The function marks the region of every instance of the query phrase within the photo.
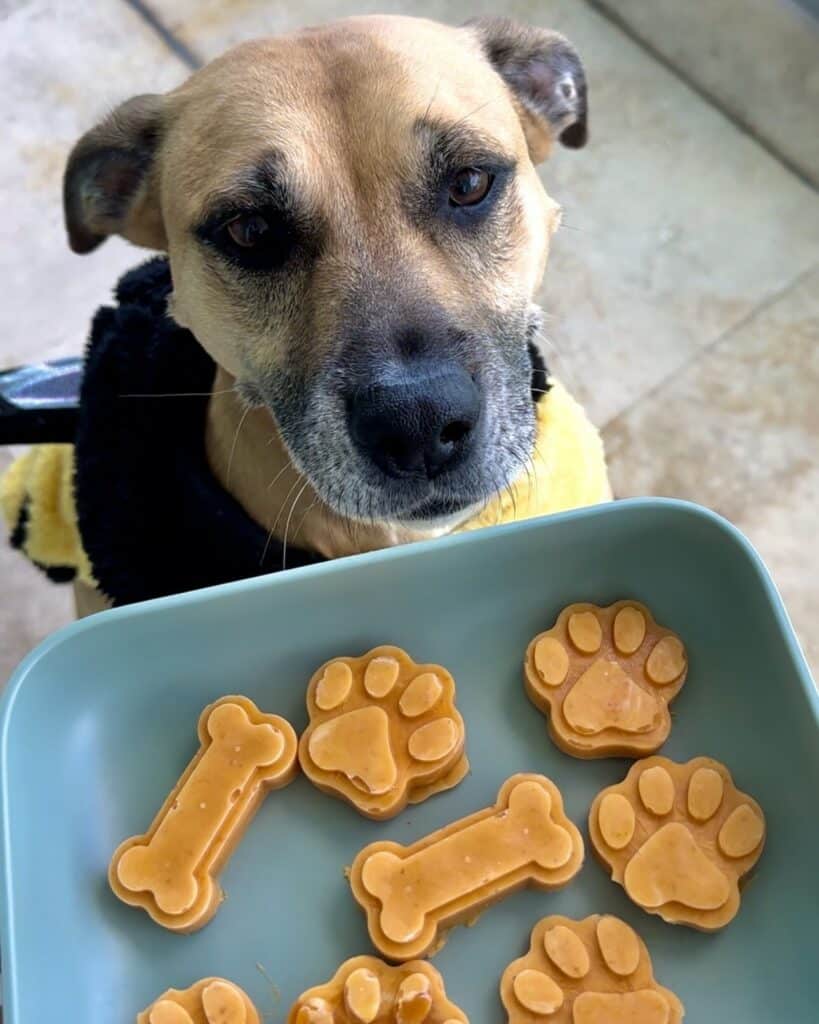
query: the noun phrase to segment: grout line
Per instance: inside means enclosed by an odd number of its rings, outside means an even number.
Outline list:
[[[123,0],[159,37],[169,50],[173,53],[191,70],[197,70],[205,63],[204,59],[179,38],[161,19],[144,0]]]
[[[698,363],[736,333],[744,328],[758,316],[766,311],[793,292],[815,273],[819,270],[819,264],[814,264],[799,273],[782,287],[754,306],[736,322],[723,330],[711,341],[695,352],[690,358],[671,370],[658,381],[632,401],[628,406],[609,419],[598,428],[601,434],[628,416],[645,401],[652,398],[674,379]]]
[[[716,110],[743,134],[751,139],[762,149],[805,185],[815,192],[819,190],[819,185],[809,177],[805,171],[773,143],[761,136],[752,124],[730,109],[717,97],[700,84],[633,27],[620,12],[610,7],[610,0],[585,0],[586,4],[618,30],[647,53],[650,57],[667,70],[699,97]]]

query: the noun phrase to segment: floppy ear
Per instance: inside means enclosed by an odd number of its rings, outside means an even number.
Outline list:
[[[532,160],[537,163],[545,159],[555,138],[570,149],[585,146],[588,137],[587,90],[585,75],[579,56],[567,39],[557,33],[520,24],[505,18],[487,17],[468,22],[468,27],[476,33],[486,57],[508,85],[515,98]]]
[[[166,246],[155,178],[155,155],[161,137],[163,96],[147,94],[138,96],[124,103],[78,141],[70,154],[63,179],[63,201],[65,222],[71,249],[78,253],[89,253],[111,234],[119,234],[138,245],[160,249]]]

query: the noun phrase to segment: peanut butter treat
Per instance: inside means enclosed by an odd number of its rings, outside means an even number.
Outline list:
[[[239,987],[228,981],[218,978],[205,978],[185,990],[171,989],[165,992],[146,1009],[137,1015],[136,1024],[261,1024],[260,1016],[248,997]]]
[[[158,923],[173,931],[191,932],[204,926],[216,911],[223,895],[215,877],[229,858],[267,792],[288,785],[296,771],[297,738],[290,724],[281,717],[260,712],[252,701],[242,696],[227,696],[206,707],[199,719],[200,748],[167,798],[147,833],[125,840],[114,853],[109,870],[109,882],[115,894],[125,903],[142,908]]]
[[[475,919],[486,907],[528,884],[547,890],[563,887],[579,872],[583,859],[583,843],[579,831],[565,815],[560,791],[548,778],[532,774],[518,774],[505,781],[494,805],[453,823],[406,847],[393,842],[377,841],[364,848],[355,859],[349,876],[353,894],[367,915],[369,934],[376,948],[390,960],[404,961],[441,947],[450,927]]]
[[[548,716],[552,740],[567,753],[580,758],[615,756],[640,757],[658,750],[670,734],[671,720],[668,705],[678,695],[687,675],[687,658],[684,646],[675,634],[656,623],[647,607],[629,599],[604,608],[589,604],[572,604],[563,610],[552,628],[534,638],[527,649],[524,666],[525,689],[533,703]]]
[[[415,961],[395,968],[372,956],[357,956],[343,963],[329,982],[310,989],[301,995],[289,1012],[286,1024],[468,1024],[466,1014],[447,999],[442,978],[438,971],[425,961]]]
[[[408,803],[418,803],[434,793],[456,786],[469,770],[464,750],[464,723],[455,706],[455,683],[449,672],[439,665],[417,665],[407,653],[397,647],[381,646],[358,658],[335,658],[323,665],[313,676],[306,691],[310,723],[300,741],[299,756],[304,773],[321,790],[343,798],[363,814],[373,819],[386,819],[400,813]]]
[[[599,859],[637,905],[670,923],[685,924],[703,931],[714,931],[730,923],[740,906],[740,886],[761,855],[765,838],[765,818],[759,804],[736,788],[727,767],[716,761],[702,756],[682,765],[662,757],[652,757],[635,763],[623,781],[600,792],[592,804],[589,821],[591,843]]]
[[[679,1024],[684,1014],[683,1005],[675,994],[655,982],[650,956],[645,944],[625,922],[613,916],[592,915],[579,922],[559,915],[542,919],[532,931],[529,951],[525,956],[512,962],[503,973],[500,989],[509,1024],[634,1024]]]

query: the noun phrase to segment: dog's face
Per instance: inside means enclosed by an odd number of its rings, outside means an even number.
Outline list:
[[[295,463],[329,507],[352,518],[415,521],[456,514],[483,501],[516,476],[531,454],[534,432],[529,345],[538,318],[531,299],[541,279],[559,212],[541,187],[533,165],[547,154],[554,137],[573,147],[585,142],[585,84],[578,58],[562,37],[493,19],[456,29],[412,18],[363,18],[240,46],[198,72],[173,94],[133,99],[77,144],[66,171],[65,198],[69,236],[76,251],[88,251],[111,232],[168,252],[174,287],[170,311],[235,378],[247,402],[268,406]]]

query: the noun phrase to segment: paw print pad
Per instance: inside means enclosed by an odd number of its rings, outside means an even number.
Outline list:
[[[681,765],[662,757],[651,757],[635,764],[621,783],[603,790],[593,801],[589,819],[590,835],[596,855],[637,905],[671,923],[685,924],[703,931],[714,931],[731,922],[740,907],[740,885],[762,854],[766,829],[763,811],[753,799],[737,789],[728,770],[719,762],[702,757]]]
[[[578,921],[560,916],[545,917],[533,928],[529,952],[506,968],[501,981],[501,998],[507,1012],[509,1024],[679,1024],[685,1010],[676,995],[655,981],[649,954],[645,944],[627,924],[616,917],[594,915]]]
[[[417,803],[460,782],[469,768],[464,752],[464,723],[455,706],[455,685],[452,676],[440,665],[417,665],[402,649],[384,645],[359,658],[337,658],[326,663],[313,676],[306,691],[310,723],[301,740],[299,756],[304,773],[320,789],[342,797],[369,818],[384,819],[400,813],[408,803]]]
[[[137,1016],[137,1024],[260,1024],[259,1014],[247,996],[239,987],[228,981],[218,978],[205,978],[185,990],[168,990]]]
[[[657,624],[647,607],[635,601],[621,601],[605,608],[587,604],[574,604],[563,610],[552,628],[534,638],[527,649],[524,667],[525,690],[534,704],[549,717],[549,731],[555,743],[567,753],[583,758],[614,756],[640,757],[658,750],[670,733],[671,721],[668,705],[678,695],[687,675],[687,658],[684,646],[675,634]]]
[[[344,962],[329,982],[315,987],[302,994],[288,1013],[287,1024],[468,1024],[465,1013],[447,999],[442,978],[438,971],[425,961],[414,961],[395,968],[374,957],[359,956]]]

